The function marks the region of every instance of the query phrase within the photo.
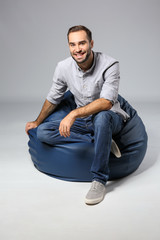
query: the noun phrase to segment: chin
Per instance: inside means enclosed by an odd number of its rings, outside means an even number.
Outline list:
[[[75,58],[72,56],[75,61],[79,64],[86,62],[88,59],[88,57],[86,55],[85,58],[79,60]]]
[[[81,60],[77,61],[79,60],[75,60],[76,62],[80,64],[85,62],[87,60],[85,59]]]

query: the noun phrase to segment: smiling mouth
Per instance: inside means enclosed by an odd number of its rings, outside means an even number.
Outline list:
[[[81,53],[77,53],[73,55],[77,57],[77,58],[81,58],[85,53],[85,52]]]

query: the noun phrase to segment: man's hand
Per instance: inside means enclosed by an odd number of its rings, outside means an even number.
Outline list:
[[[85,106],[72,110],[61,122],[59,128],[60,135],[65,137],[69,137],[70,135],[70,129],[74,122],[75,122],[76,118],[85,117],[89,116],[90,115],[94,114],[98,112],[111,109],[112,105],[112,104],[109,100],[102,98],[95,100],[89,104]]]
[[[26,124],[25,130],[28,135],[28,132],[29,130],[37,127],[52,113],[55,109],[57,105],[53,104],[46,99],[44,103],[40,113],[38,117],[35,121],[29,122]]]
[[[29,133],[28,132],[29,130],[37,127],[38,125],[36,121],[32,121],[34,122],[28,122],[26,125],[25,130],[28,135]]]
[[[73,116],[72,112],[70,113],[60,122],[59,131],[61,136],[68,137],[70,136],[70,129],[74,122],[75,122],[76,118],[76,117]]]

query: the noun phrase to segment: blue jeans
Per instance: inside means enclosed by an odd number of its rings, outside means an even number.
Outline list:
[[[93,180],[96,180],[104,184],[106,183],[109,177],[109,167],[108,167],[110,152],[111,147],[112,137],[113,136],[119,133],[123,126],[123,121],[122,117],[115,113],[110,110],[106,111],[103,111],[91,116],[84,118],[77,118],[71,128],[71,132],[70,137],[65,138],[59,134],[59,125],[62,119],[67,115],[66,111],[62,112],[56,112],[50,117],[48,122],[41,123],[37,129],[37,138],[41,141],[53,146],[56,144],[72,143],[79,142],[94,142],[95,156],[91,167],[91,171],[93,175]],[[72,110],[73,109],[68,109],[67,113]]]

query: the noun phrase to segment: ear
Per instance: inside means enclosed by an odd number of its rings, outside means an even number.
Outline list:
[[[91,40],[91,47],[92,49],[94,45],[94,41],[92,40]]]

